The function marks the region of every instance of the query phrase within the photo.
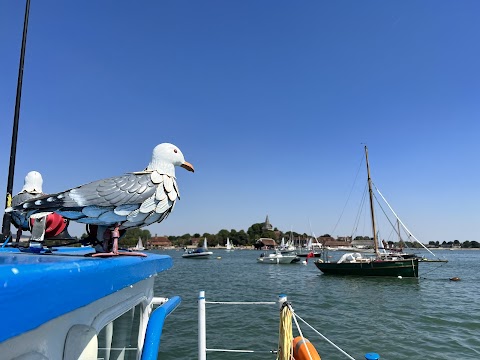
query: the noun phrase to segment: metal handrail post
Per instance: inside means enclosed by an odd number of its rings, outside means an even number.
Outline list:
[[[205,295],[205,291],[200,291],[198,301],[198,360],[206,360],[206,316]]]

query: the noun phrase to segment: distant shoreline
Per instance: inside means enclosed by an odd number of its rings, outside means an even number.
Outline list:
[[[476,251],[480,250],[480,248],[427,248],[428,250],[433,251],[440,250],[461,251]],[[167,246],[166,247],[152,248],[152,250],[173,250],[178,249],[183,250],[183,247]],[[236,247],[235,250],[254,250],[254,247]],[[217,249],[220,250],[224,250],[227,248],[225,247],[210,247],[208,248],[213,250]],[[427,250],[424,248],[413,248],[408,250],[414,251],[423,250]],[[188,249],[192,249],[196,248],[196,246],[187,246]]]
[[[448,250],[455,251],[472,250],[480,250],[480,248],[427,248],[430,250]]]

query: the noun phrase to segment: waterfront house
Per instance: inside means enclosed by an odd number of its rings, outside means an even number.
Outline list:
[[[255,246],[256,249],[272,249],[276,247],[278,245],[274,239],[268,238],[261,238],[256,241]]]
[[[148,249],[149,248],[153,248],[151,249],[160,248],[171,247],[172,245],[171,241],[165,236],[157,236],[150,238],[147,242]]]

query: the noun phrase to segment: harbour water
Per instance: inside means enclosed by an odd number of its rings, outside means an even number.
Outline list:
[[[214,256],[207,260],[181,259],[181,251],[170,250],[160,252],[172,256],[175,265],[156,279],[156,296],[182,296],[182,304],[167,319],[161,341],[160,359],[197,359],[197,328],[198,314],[197,305],[198,291],[205,290],[207,301],[276,301],[279,294],[286,294],[296,313],[321,333],[355,359],[361,360],[366,352],[378,352],[382,360],[403,359],[427,360],[480,359],[480,291],[479,273],[480,251],[436,251],[437,257],[448,259],[448,263],[420,263],[420,279],[341,277],[322,275],[310,259],[308,264],[274,265],[256,263],[260,252],[253,250],[236,250],[232,252],[213,249]],[[276,359],[269,351],[276,348],[278,341],[279,312],[276,305],[207,305],[207,348],[255,350],[247,354],[208,352],[207,359]],[[313,343],[323,359],[338,360],[347,358],[306,326],[300,323],[305,336]],[[454,277],[459,277],[461,281],[450,281]]]

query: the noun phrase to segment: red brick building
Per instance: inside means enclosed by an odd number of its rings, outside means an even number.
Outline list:
[[[149,248],[156,248],[171,247],[172,245],[171,241],[167,238],[169,237],[161,236],[156,236],[154,237],[149,239],[147,244]]]

